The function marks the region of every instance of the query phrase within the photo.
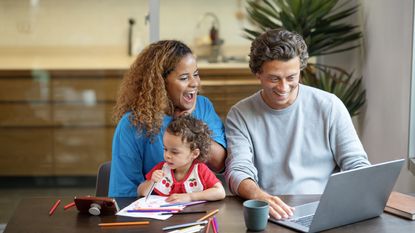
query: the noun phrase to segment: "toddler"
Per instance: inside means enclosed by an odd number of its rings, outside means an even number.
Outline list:
[[[170,196],[165,200],[168,202],[187,202],[201,200],[206,200],[211,201],[225,199],[225,191],[221,183],[214,174],[204,163],[207,159],[208,152],[211,140],[210,137],[211,132],[207,125],[191,116],[187,115],[175,118],[167,127],[163,137],[164,151],[164,161],[156,165],[146,176],[147,180],[138,186],[137,191],[139,196],[144,196],[149,192],[153,182],[155,182],[154,192],[159,195],[166,196]]]

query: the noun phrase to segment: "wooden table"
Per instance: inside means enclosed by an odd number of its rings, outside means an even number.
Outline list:
[[[180,215],[176,215],[164,221],[150,219],[150,225],[138,226],[111,227],[103,228],[99,227],[97,223],[108,222],[131,221],[141,221],[141,219],[117,216],[94,216],[79,214],[75,207],[64,211],[62,207],[74,199],[67,197],[59,198],[63,201],[52,216],[48,215],[49,210],[53,204],[58,198],[54,197],[43,197],[41,198],[26,198],[21,201],[7,225],[4,233],[40,233],[57,232],[61,233],[70,232],[86,232],[90,233],[97,232],[103,232],[107,233],[118,232],[164,232],[160,229],[167,226],[184,223],[193,222],[205,214]],[[220,209],[219,213],[216,215],[218,220],[219,232],[224,233],[234,233],[247,232],[244,224],[242,208],[242,204],[243,200],[233,196],[228,196],[225,200],[192,206],[187,207],[186,210],[209,210]],[[378,233],[387,232],[415,232],[415,221],[410,221],[385,213],[379,217],[329,230],[328,232],[364,232],[369,233],[374,232]],[[291,205],[296,205],[312,201],[318,200],[319,196],[313,195],[302,195],[300,196],[281,196],[282,199]],[[291,230],[270,222],[264,232],[292,232]],[[122,208],[126,206],[136,199],[132,198],[117,198],[118,205]]]

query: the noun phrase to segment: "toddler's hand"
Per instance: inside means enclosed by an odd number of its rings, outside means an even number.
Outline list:
[[[157,183],[158,182],[163,178],[163,171],[161,170],[155,170],[152,175],[151,179],[152,181]]]
[[[166,200],[168,202],[174,203],[181,202],[190,202],[192,201],[189,194],[183,193],[181,194],[173,194],[169,196]]]

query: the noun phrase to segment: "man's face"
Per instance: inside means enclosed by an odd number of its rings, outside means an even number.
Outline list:
[[[261,95],[266,104],[270,107],[274,109],[283,109],[291,105],[297,98],[300,75],[300,60],[298,56],[292,59],[287,61],[274,60],[265,62],[261,67],[261,71],[256,74],[256,76],[261,82],[262,89]]]

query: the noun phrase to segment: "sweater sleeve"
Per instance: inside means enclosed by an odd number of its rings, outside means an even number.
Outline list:
[[[226,165],[225,178],[229,186],[230,191],[238,195],[238,188],[241,182],[246,179],[251,179],[257,183],[258,181],[258,172],[253,163],[253,151],[252,142],[246,124],[246,120],[236,106],[232,107],[227,116],[226,123],[226,134],[228,146],[228,155],[226,161]]]
[[[330,129],[329,134],[331,147],[333,152],[334,158],[339,166],[342,170],[349,170],[355,168],[366,166],[370,165],[367,155],[360,141],[356,132],[350,116],[346,108],[341,100],[334,95],[330,117]]]

